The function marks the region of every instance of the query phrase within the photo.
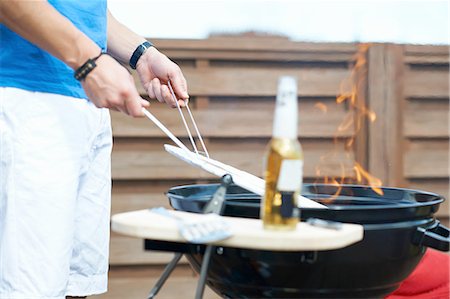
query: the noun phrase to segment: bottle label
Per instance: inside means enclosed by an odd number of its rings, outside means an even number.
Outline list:
[[[290,191],[294,192],[299,190],[301,188],[303,175],[303,160],[286,159],[282,161],[279,177],[277,184],[277,189],[281,191]]]
[[[294,211],[296,207],[295,205],[294,196],[295,192],[291,191],[281,191],[281,199],[282,201],[280,209],[280,213],[283,218],[289,218],[293,217]]]

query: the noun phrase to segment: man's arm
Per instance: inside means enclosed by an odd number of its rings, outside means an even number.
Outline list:
[[[67,19],[63,16],[46,1],[21,1],[10,0],[6,1],[0,1],[0,21],[9,28],[29,41],[58,58],[74,69],[82,65],[88,59],[96,56],[100,53],[100,49],[97,45],[78,29]]]
[[[187,86],[186,81],[179,67],[154,47],[149,47],[144,53],[137,62],[137,70],[142,84],[151,98],[155,98],[162,102],[164,101],[173,107],[177,104],[174,102],[168,87],[168,80],[172,85],[176,96],[179,100],[180,105],[184,106],[184,100],[188,100]],[[146,40],[142,37],[132,31],[115,19],[113,15],[108,10],[108,52],[117,59],[127,65],[135,49]]]
[[[90,58],[96,57],[101,51],[100,47],[79,30],[66,18],[61,14],[45,0],[24,1],[18,0],[0,0],[0,21],[9,28],[27,40],[61,60],[75,70],[82,65]],[[132,76],[116,61],[105,54],[96,60],[97,66],[91,71],[81,83],[88,97],[96,106],[121,111],[132,116],[143,116],[142,108],[149,104],[138,95]]]

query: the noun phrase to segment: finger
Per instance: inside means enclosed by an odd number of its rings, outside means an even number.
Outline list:
[[[177,107],[175,100],[172,95],[172,94],[169,89],[167,85],[161,85],[161,95],[163,96],[164,100],[167,104],[173,108]]]
[[[155,94],[155,98],[160,102],[163,103],[164,101],[164,99],[161,94],[161,84],[159,80],[160,79],[154,78],[151,83],[152,83],[152,85],[153,93]]]
[[[153,86],[151,82],[147,85],[147,92],[150,98],[152,99],[156,99],[156,96],[153,90]]]
[[[113,108],[109,108],[114,110],[117,111],[118,111],[124,114],[129,115],[130,115],[127,109],[123,107],[117,107]]]
[[[98,99],[97,101],[96,99],[95,106],[98,108],[104,108],[111,109],[115,110],[112,108],[115,108],[111,105],[110,101],[103,99]]]
[[[182,100],[178,100],[178,102],[180,106],[181,108],[182,106],[182,108],[186,106],[187,102],[188,101]]]
[[[117,111],[119,111],[127,115],[130,115],[130,112],[129,112],[125,102],[124,100],[121,104],[115,104],[117,105],[113,106],[112,105],[113,109],[117,109]]]
[[[189,96],[187,90],[187,83],[180,69],[178,68],[173,75],[169,75],[169,80],[170,80],[175,93],[177,96],[177,98],[185,100],[189,98]]]
[[[137,91],[133,86],[128,97],[125,100],[125,106],[127,109],[130,115],[134,117],[140,117],[144,116],[143,112],[142,111],[142,101],[146,101],[140,97]]]
[[[149,106],[150,108],[150,102],[144,99],[140,101],[142,102],[141,103],[142,107],[148,108]]]
[[[104,101],[101,107],[98,108],[104,108],[120,112],[117,108],[111,105],[109,101]]]

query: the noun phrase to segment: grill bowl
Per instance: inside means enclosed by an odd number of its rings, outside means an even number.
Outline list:
[[[433,215],[445,199],[437,194],[414,190],[394,188],[382,188],[384,195],[379,195],[366,186],[344,185],[339,196],[331,200],[338,189],[335,185],[315,184],[304,184],[302,195],[327,205],[330,209],[302,209],[301,216],[303,221],[312,217],[336,221],[362,224],[364,228],[364,239],[360,242],[342,249],[323,251],[301,252],[279,252],[230,248],[220,248],[217,254],[212,256],[208,274],[207,283],[214,291],[226,298],[343,298],[382,297],[394,291],[399,285],[415,268],[425,252],[428,246],[447,251],[448,243],[428,242],[423,238],[424,232],[430,232],[447,230],[435,220]],[[217,183],[216,184],[190,185],[171,188],[167,194],[172,206],[177,210],[199,213],[218,187]],[[238,217],[259,218],[260,197],[237,186],[231,186],[227,192],[224,215]],[[198,246],[186,245],[183,251],[187,253],[188,260],[196,271],[200,270],[204,250]]]

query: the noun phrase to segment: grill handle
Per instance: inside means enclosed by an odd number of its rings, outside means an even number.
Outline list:
[[[413,238],[413,243],[420,246],[424,246],[447,252],[450,251],[450,232],[449,228],[445,227],[439,221],[435,221],[438,222],[432,228],[426,229],[418,226]]]

